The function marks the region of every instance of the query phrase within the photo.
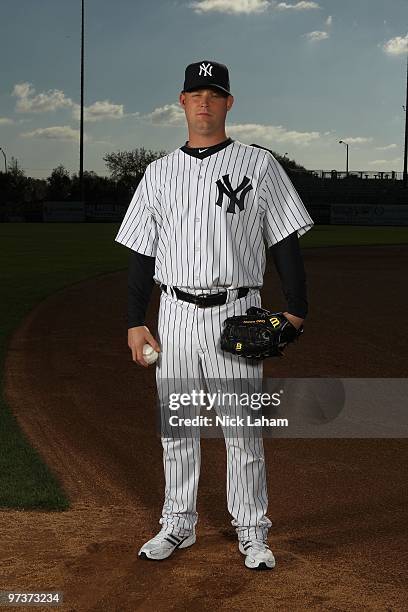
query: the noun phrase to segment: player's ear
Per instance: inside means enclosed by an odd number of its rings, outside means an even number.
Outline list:
[[[231,108],[234,102],[234,97],[231,95],[229,95],[227,99],[227,110],[228,112]]]
[[[184,107],[185,105],[185,99],[186,97],[184,92],[181,92],[179,96],[179,101],[180,105]]]

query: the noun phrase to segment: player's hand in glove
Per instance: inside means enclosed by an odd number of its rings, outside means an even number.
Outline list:
[[[247,310],[245,315],[230,317],[224,321],[221,337],[221,348],[230,353],[252,359],[264,359],[268,357],[282,357],[286,346],[298,339],[304,330],[302,325],[297,329],[285,316],[282,312],[270,312],[262,308],[252,307]]]

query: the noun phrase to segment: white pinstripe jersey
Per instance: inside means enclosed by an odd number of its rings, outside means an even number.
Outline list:
[[[185,152],[180,148],[149,165],[132,198],[115,240],[142,254],[155,257],[155,281],[188,290],[194,293],[219,288],[262,287],[266,261],[265,243],[268,248],[297,230],[299,238],[314,225],[300,197],[282,166],[270,152],[236,141],[230,141],[221,149],[206,156],[202,159]]]

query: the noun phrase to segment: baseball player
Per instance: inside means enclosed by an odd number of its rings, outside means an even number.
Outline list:
[[[297,329],[302,325],[308,311],[305,276],[298,238],[313,226],[312,220],[284,169],[269,151],[227,137],[225,129],[226,116],[233,104],[227,67],[217,62],[205,60],[188,65],[179,101],[185,113],[188,129],[188,141],[181,147],[150,164],[136,189],[115,240],[131,249],[128,289],[128,343],[134,361],[144,367],[143,346],[148,344],[159,353],[155,376],[160,395],[162,381],[191,379],[203,381],[212,389],[215,380],[262,380],[262,362],[224,352],[220,346],[221,325],[228,317],[245,314],[248,308],[261,306],[260,290],[263,284],[267,248],[271,250],[288,305],[284,315]],[[245,566],[251,569],[272,569],[276,559],[267,544],[268,531],[272,524],[267,515],[268,499],[262,436],[228,435],[224,432],[227,455],[227,503],[238,538],[239,550],[244,556]],[[160,532],[139,549],[139,558],[161,560],[195,543],[197,518],[196,503],[200,464],[200,440],[198,435],[172,436],[162,434],[165,487]],[[157,339],[145,325],[145,315],[154,282],[161,287]]]

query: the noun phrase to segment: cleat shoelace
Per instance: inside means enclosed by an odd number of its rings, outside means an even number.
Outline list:
[[[247,551],[251,548],[255,550],[260,552],[264,552],[265,550],[269,550],[269,546],[264,542],[259,540],[249,540],[243,543],[244,550]]]

